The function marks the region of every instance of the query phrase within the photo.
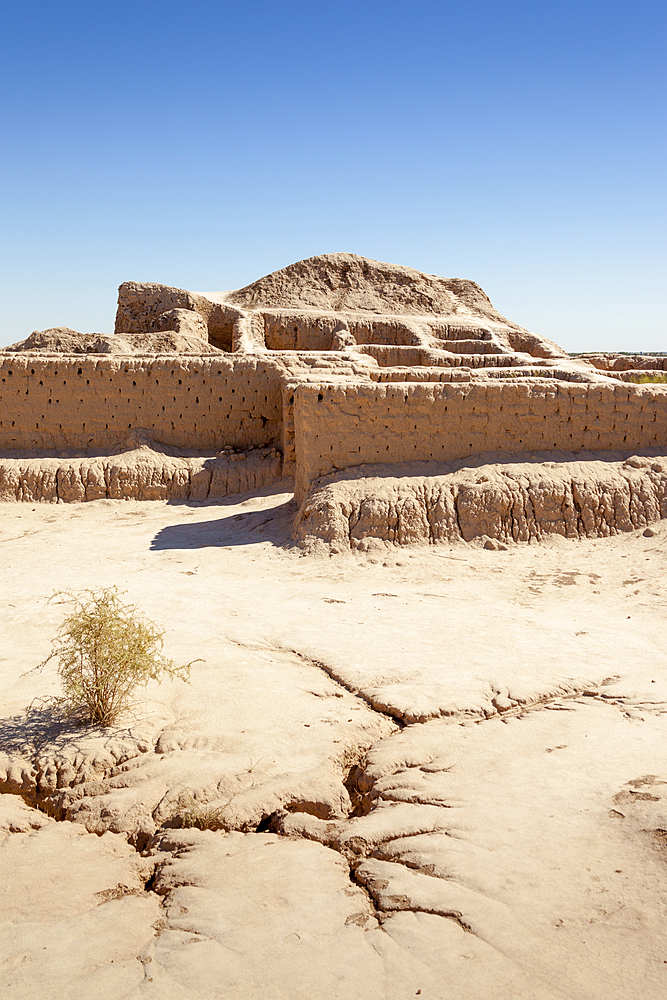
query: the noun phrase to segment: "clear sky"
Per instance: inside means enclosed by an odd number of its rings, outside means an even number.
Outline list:
[[[344,250],[450,277],[474,278],[506,316],[572,350],[667,350],[666,290],[667,6],[663,0],[550,2],[318,0],[223,2],[156,0],[66,0],[59,2],[3,3],[0,68],[0,345],[49,326],[66,325],[85,332],[112,331],[117,284],[126,279],[155,281],[195,290],[233,289],[305,256]]]

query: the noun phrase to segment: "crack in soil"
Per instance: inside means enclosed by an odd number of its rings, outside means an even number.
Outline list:
[[[454,921],[464,931],[474,936],[478,936],[471,926],[465,920],[461,912],[454,910],[440,910],[414,905],[408,897],[402,895],[391,896],[387,899],[396,905],[383,906],[380,900],[380,894],[374,892],[372,884],[359,875],[358,870],[363,860],[359,859],[355,864],[350,861],[350,881],[357,887],[361,889],[369,902],[380,929],[384,929],[382,925],[393,913],[405,911],[416,913],[426,913]]]
[[[377,929],[387,933],[384,925],[391,916],[401,912],[425,913],[453,922],[465,933],[486,940],[483,933],[475,929],[460,910],[420,904],[409,895],[386,893],[389,883],[362,869],[365,860],[375,860],[400,866],[426,877],[457,884],[457,880],[436,872],[431,865],[421,865],[390,853],[387,849],[392,842],[435,832],[447,836],[453,835],[446,829],[427,829],[387,836],[379,841],[368,843],[362,836],[343,839],[349,820],[369,815],[383,800],[404,801],[376,790],[376,781],[361,783],[368,767],[368,750],[361,746],[348,752],[347,762],[348,768],[344,780],[351,804],[347,817],[330,826],[331,837],[327,837],[325,830],[283,830],[281,821],[285,816],[309,811],[296,801],[289,807],[264,816],[254,831],[246,831],[246,835],[269,832],[294,839],[310,839],[335,852],[348,867],[350,883],[363,894],[368,909],[349,914],[347,922],[356,924],[363,930]],[[148,860],[148,872],[143,883],[133,887],[119,883],[97,893],[101,904],[130,895],[153,894],[159,901],[161,916],[152,924],[153,936],[145,951],[137,955],[148,980],[153,946],[169,925],[168,908],[172,891],[180,886],[159,887],[159,878],[162,868],[179,855],[180,847],[161,845],[159,838],[167,829],[164,824],[151,836],[126,834],[125,838],[137,853]],[[558,707],[558,702],[571,702],[584,696],[622,711],[627,700],[620,696],[614,697],[599,691],[606,684],[604,680],[598,685],[584,685],[580,689],[536,699],[532,704],[514,705],[506,711],[476,719],[476,724],[501,716]],[[62,822],[65,815],[55,815],[47,800],[39,801],[39,774],[34,774],[35,791],[11,789],[28,805]],[[296,650],[288,650],[302,661],[322,670],[349,693],[360,698],[372,709],[386,715],[369,700],[343,682],[324,664]],[[425,802],[420,799],[413,805],[431,804],[448,811],[452,807],[444,802]],[[398,733],[407,726],[423,724],[401,722],[392,716]],[[105,771],[122,768],[124,764],[117,762]],[[192,930],[198,941],[202,939],[200,932]],[[388,738],[384,735],[373,746]],[[617,678],[607,678],[607,685]],[[516,963],[515,956],[506,956]],[[437,771],[448,771],[447,766]]]
[[[19,795],[27,805],[59,821],[67,819],[64,794],[80,785],[89,785],[92,780],[101,787],[112,777],[136,766],[148,752],[147,748],[125,748],[103,768],[93,762],[82,767],[82,761],[54,761],[40,759],[46,745],[41,739],[33,754],[15,758],[30,764],[31,774],[22,773],[20,783],[8,773],[5,781],[0,783],[0,793]],[[559,710],[559,703],[585,698],[603,703],[622,711],[628,707],[643,711],[664,712],[666,707],[663,703],[648,704],[644,703],[633,704],[621,695],[611,695],[598,690],[614,682],[617,678],[606,678],[598,684],[582,684],[556,694],[536,698],[530,702],[521,703],[513,702],[510,707],[479,714],[476,718],[466,717],[468,721],[477,724],[499,718],[504,719],[528,712],[547,709]],[[395,798],[389,793],[374,793],[373,786],[365,789],[360,784],[366,768],[368,754],[375,744],[368,746],[361,744],[353,752],[348,751],[342,762],[343,782],[351,801],[348,818],[364,816],[373,810],[377,800]],[[354,687],[345,683],[332,668],[300,651],[272,645],[276,652],[289,652],[303,662],[322,671],[347,692],[360,700],[372,710],[390,719],[398,731],[430,720],[406,721],[383,709]],[[128,834],[127,839],[140,854],[146,851],[153,836],[149,833]],[[254,832],[264,832],[274,828],[275,813],[265,813]],[[289,812],[308,812],[319,816],[318,810],[306,807],[308,803],[296,801],[287,806]],[[429,803],[444,808],[450,808],[446,802],[436,801]],[[561,710],[575,710],[568,707],[563,705]]]
[[[362,780],[367,768],[369,749],[361,745],[342,763],[349,765],[343,780],[351,802],[347,817],[339,822],[339,829],[328,838],[323,831],[286,831],[281,826],[285,816],[310,811],[303,808],[306,803],[293,802],[290,807],[264,816],[254,831],[244,831],[248,834],[270,832],[282,836],[314,840],[334,851],[348,864],[350,882],[363,893],[379,929],[392,913],[403,911],[428,913],[454,922],[465,932],[478,936],[460,911],[419,906],[409,896],[384,894],[385,884],[374,888],[373,879],[358,870],[368,858],[404,866],[427,877],[451,881],[446,876],[388,853],[386,847],[394,840],[435,832],[432,828],[387,837],[379,842],[369,843],[361,836],[344,839],[342,835],[349,820],[366,816],[383,800],[397,800],[389,793],[377,792],[374,781],[362,791]],[[180,850],[160,847],[159,836],[167,830],[164,824],[153,834],[126,834],[125,839],[139,855],[152,860],[150,872],[141,886],[133,887],[121,884],[98,893],[101,903],[128,895],[155,894],[165,915],[154,924],[155,941],[169,925],[166,914],[171,888],[160,891],[158,881],[161,870]],[[511,708],[476,719],[476,724],[495,718],[548,708],[556,708],[561,701],[571,702],[584,696],[623,711],[626,699],[605,694],[598,689],[607,685],[603,681],[598,685],[581,685],[575,689],[537,699],[531,704],[513,704]],[[18,795],[26,804],[60,821],[65,819],[64,811],[54,808],[54,794],[63,789],[39,790],[44,767],[39,764],[36,753],[33,759],[35,789],[11,787],[8,780],[2,790]],[[274,647],[278,651],[289,652],[303,662],[322,670],[336,683],[373,710],[390,718],[399,733],[405,726],[424,724],[397,719],[391,712],[385,711],[351,685],[347,684],[327,665],[297,650]],[[111,763],[100,776],[101,781],[112,772],[131,765],[143,755],[142,751]],[[350,920],[364,927],[367,918],[361,913],[351,915]],[[446,802],[429,803],[443,809],[451,808]],[[74,774],[70,784],[62,787],[73,787],[80,782]],[[438,833],[450,835],[445,828]],[[608,677],[607,684],[617,679]],[[414,805],[426,804],[419,800]]]
[[[332,667],[319,660],[313,658],[301,651],[287,647],[276,647],[282,651],[290,652],[300,660],[320,670],[345,691],[362,702],[373,711],[390,719],[401,729],[407,724],[401,711],[373,700],[370,695],[365,694],[360,688],[350,684]]]

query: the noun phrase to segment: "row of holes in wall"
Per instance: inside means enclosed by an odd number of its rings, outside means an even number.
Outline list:
[[[539,437],[525,438],[518,437],[511,431],[498,432],[498,436],[505,435],[496,445],[490,444],[487,439],[467,443],[470,454],[490,450],[512,448],[519,444],[526,451],[558,450],[575,452],[587,448],[593,451],[600,451],[618,448],[623,444],[633,448],[646,448],[663,443],[659,434],[645,436],[643,426],[636,434],[625,434],[610,444],[608,437],[603,438],[601,433],[588,432],[575,435],[571,433],[568,440],[555,441],[551,444],[550,438],[545,435]],[[439,448],[435,446],[427,454],[422,452],[418,443],[414,443],[413,450],[418,452],[421,460],[434,459],[446,459],[454,457],[451,441],[444,441]],[[356,449],[350,449],[345,453],[350,456],[361,455],[362,446],[358,445]],[[374,457],[381,461],[383,452],[379,446],[374,449]],[[386,444],[384,452],[395,453],[395,444]],[[372,461],[369,451],[364,448],[364,462]],[[405,445],[401,452],[401,460],[405,460]],[[334,444],[330,444],[329,452],[334,453]]]
[[[235,377],[231,369],[174,368],[159,371],[126,367],[109,376],[109,370],[92,368],[90,364],[51,367],[36,365],[30,368],[4,368],[0,388],[0,405],[5,411],[0,420],[0,428],[17,428],[29,435],[31,426],[37,432],[62,431],[79,434],[112,429],[143,427],[159,431],[167,427],[177,431],[184,420],[188,434],[197,434],[197,419],[204,417],[203,432],[209,435],[224,420],[226,426],[237,425],[239,430],[257,428],[261,436],[269,421],[280,421],[279,394],[270,400],[265,377],[252,366],[249,378]],[[70,418],[71,411],[88,405],[96,417],[80,422]],[[88,386],[93,394],[92,400],[80,389]],[[60,414],[63,407],[68,411],[66,422]],[[2,390],[9,388],[13,382],[10,396]],[[26,402],[17,408],[20,399]],[[62,378],[62,389],[57,389]]]
[[[248,381],[245,388],[235,385],[229,388],[229,379],[224,378],[224,386],[229,389],[227,395],[235,398],[229,400],[237,406],[246,402],[247,396],[243,393],[249,393],[256,401],[263,396],[263,402],[268,405],[269,399],[267,392],[252,386],[252,382]],[[50,379],[44,386],[44,380],[40,379],[38,385],[46,390],[51,398],[48,402],[53,398],[53,393],[57,391]],[[138,388],[138,395],[143,396],[147,395],[147,388],[138,384],[136,380],[132,380],[132,389]],[[131,391],[126,379],[122,379],[123,385],[118,388],[119,397]],[[222,386],[217,384],[208,388],[208,395],[213,398],[215,394]],[[206,379],[202,379],[200,384],[196,387],[195,392],[200,394],[207,385]],[[29,396],[31,391],[29,387],[24,390],[17,388],[17,394]],[[193,387],[185,385],[181,391],[189,394],[193,392]],[[200,395],[195,394],[195,405],[200,404]],[[218,402],[222,404],[225,400],[225,396],[218,396]],[[104,379],[113,385],[114,378],[106,378]],[[178,378],[177,382],[179,386],[183,385],[183,379]],[[154,379],[155,385],[160,386],[160,379]],[[177,403],[177,396],[172,396],[173,403]],[[63,379],[63,387],[67,386],[67,379]],[[104,403],[109,402],[108,397],[104,396]],[[45,395],[37,390],[38,397]],[[12,376],[14,372],[10,370],[7,376]],[[90,385],[90,379],[86,379],[86,385]],[[5,401],[0,393],[0,402]],[[84,399],[79,399],[80,404],[84,403]],[[54,402],[61,402],[57,397]],[[126,401],[131,402],[130,395]],[[57,369],[53,375],[58,374]],[[1,381],[6,382],[5,377]],[[31,374],[35,373],[33,368]],[[99,378],[104,378],[103,374]]]
[[[572,411],[561,410],[560,402],[547,414],[536,413],[531,407],[539,406],[540,402],[546,404],[546,400],[538,396],[533,400],[527,399],[522,409],[515,402],[513,413],[517,418],[538,417],[542,416],[544,420],[558,419],[568,421],[572,420],[572,412],[579,416],[580,412],[589,409],[589,400],[579,400],[574,396]],[[615,419],[629,420],[630,412],[635,416],[641,414],[653,414],[652,420],[656,421],[659,411],[667,411],[667,396],[660,400],[661,405],[651,400],[633,399],[629,409],[621,405],[608,411],[614,414]],[[478,410],[475,404],[470,406],[467,395],[459,399],[453,398],[451,402],[453,414],[464,417],[476,412],[490,417],[495,413],[504,411],[506,405],[502,404],[491,409],[483,404]],[[363,413],[363,419],[377,419],[376,415],[381,408],[378,399],[372,399],[373,413],[369,414],[365,407]],[[430,404],[442,401],[439,399],[421,399],[412,397],[406,393],[403,398],[404,403],[410,402]],[[386,414],[394,412],[394,404],[399,400],[395,394],[386,406]],[[318,393],[317,399],[318,403],[324,402],[324,393]],[[331,398],[326,402],[337,406],[339,399]],[[449,412],[449,403],[442,406],[442,412]],[[396,413],[397,418],[404,419],[403,413]],[[294,404],[294,396],[290,396],[290,403]],[[594,415],[594,420],[605,414]],[[549,402],[554,402],[553,397],[549,397]]]
[[[113,377],[109,377],[104,373],[100,371],[98,378],[108,380],[112,385],[114,381]],[[153,381],[151,376],[151,384],[154,380],[156,387],[160,385],[160,379],[155,378]],[[231,394],[236,394],[237,390],[236,386],[230,389]],[[178,378],[177,382],[178,386],[183,384],[183,378]],[[132,383],[133,388],[136,388],[138,384],[137,380],[133,380]],[[229,385],[229,379],[225,377],[224,382],[225,387]],[[205,378],[201,380],[201,385],[206,386],[207,382]],[[9,378],[14,374],[12,370],[9,370],[7,374]],[[51,391],[51,381],[49,380],[46,387]],[[44,380],[40,378],[39,386],[44,386]],[[82,369],[78,369],[77,375],[82,376]],[[36,375],[35,370],[31,368],[31,375]],[[86,378],[86,384],[90,386],[90,379]],[[67,379],[63,379],[63,386],[67,385]],[[144,394],[146,390],[140,386],[140,391]],[[58,372],[56,369],[53,373],[54,377],[58,375]],[[211,387],[209,391],[212,395],[215,389]],[[3,377],[1,382],[6,383],[6,377]],[[123,392],[123,388],[118,388],[119,393]],[[25,394],[29,394],[29,389],[25,389]],[[265,395],[265,402],[268,401],[268,395]],[[187,391],[190,392],[191,388],[187,386]],[[171,374],[172,376],[176,373],[172,370]],[[249,388],[251,385],[250,381],[247,384]],[[238,382],[238,379],[234,379],[233,382]],[[222,375],[221,370],[217,374]],[[196,371],[191,374],[198,374]],[[127,380],[123,380],[124,384]],[[222,401],[222,397],[220,397],[220,401]]]
[[[104,378],[107,374],[103,368],[98,368],[95,372],[100,378]],[[141,372],[151,379],[153,373],[148,369],[145,369]],[[189,374],[196,375],[200,373],[198,368],[191,369]],[[13,369],[7,369],[7,376],[11,377],[15,374]],[[76,374],[83,377],[83,367],[79,367]],[[125,367],[122,371],[123,374],[129,374],[131,370],[129,367]],[[59,374],[58,369],[53,369],[53,375],[56,376]],[[176,369],[172,369],[170,373],[172,378],[176,373]],[[37,372],[31,367],[30,374],[34,376]],[[217,375],[223,375],[223,370],[218,368]],[[21,371],[18,376],[24,376],[27,372]],[[118,369],[119,374],[122,372]],[[5,381],[4,376],[2,381]],[[92,363],[97,364],[97,362]]]

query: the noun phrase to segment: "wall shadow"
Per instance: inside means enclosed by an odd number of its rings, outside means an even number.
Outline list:
[[[150,551],[158,551],[176,549],[195,549],[207,547],[234,547],[268,542],[277,547],[289,547],[292,543],[292,524],[299,508],[293,498],[277,507],[232,514],[204,522],[184,523],[163,527],[151,541]],[[215,503],[216,508],[222,503],[238,506],[239,496],[227,498]]]
[[[182,498],[170,497],[166,502],[167,506],[188,507],[198,508],[203,507],[214,507],[237,506],[247,500],[265,497],[276,497],[288,494],[292,496],[294,492],[294,481],[290,478],[285,478],[271,483],[263,487],[243,492],[229,494],[222,496],[211,496],[204,498]]]

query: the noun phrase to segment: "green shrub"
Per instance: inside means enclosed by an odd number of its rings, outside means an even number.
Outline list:
[[[90,723],[111,726],[123,711],[130,707],[135,689],[166,676],[189,680],[191,662],[179,667],[162,655],[164,633],[152,622],[144,618],[134,605],[123,603],[116,586],[95,591],[88,590],[77,593],[67,591],[54,594],[52,599],[73,607],[52,642],[53,650],[42,666],[54,657],[59,662],[58,671],[64,694],[64,704],[68,714],[84,715]]]

